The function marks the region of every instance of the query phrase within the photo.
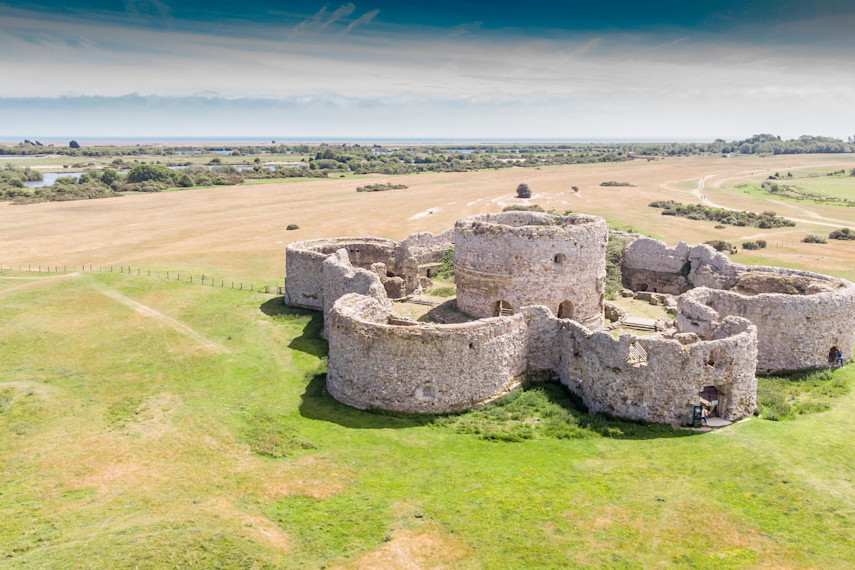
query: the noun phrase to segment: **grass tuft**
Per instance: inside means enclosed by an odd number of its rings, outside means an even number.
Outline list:
[[[829,411],[834,400],[848,393],[851,387],[845,376],[826,368],[798,372],[787,375],[758,377],[757,412],[764,419],[775,421],[793,419],[801,415]]]
[[[245,439],[253,452],[264,457],[275,458],[282,458],[287,457],[298,451],[309,449],[313,449],[317,447],[313,442],[303,437],[293,428],[287,425],[281,417],[277,417],[263,412],[256,412],[247,420],[248,426],[245,433]]]

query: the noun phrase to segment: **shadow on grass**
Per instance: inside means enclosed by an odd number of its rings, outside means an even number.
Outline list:
[[[702,432],[674,428],[667,424],[654,424],[613,417],[605,414],[589,414],[579,398],[557,382],[530,384],[484,407],[453,414],[426,415],[374,410],[360,410],[341,404],[329,395],[325,388],[326,374],[316,374],[310,380],[303,395],[299,410],[303,417],[330,422],[353,429],[394,429],[429,426],[439,429],[447,429],[460,434],[476,435],[485,440],[515,442],[530,439],[582,439],[600,437],[637,440],[693,436]]]
[[[326,374],[321,373],[313,376],[310,380],[301,398],[299,409],[301,415],[306,418],[330,422],[352,429],[395,429],[424,426],[432,424],[437,416],[397,413],[378,410],[361,410],[344,405],[335,400],[326,390]]]
[[[288,345],[291,349],[318,357],[328,356],[328,344],[320,335],[323,328],[322,312],[299,308],[284,304],[284,297],[277,297],[264,302],[259,308],[266,316],[287,321],[296,318],[309,318],[308,324],[304,327],[301,335],[293,339]]]

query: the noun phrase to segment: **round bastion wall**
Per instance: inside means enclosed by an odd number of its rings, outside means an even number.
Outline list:
[[[326,388],[337,401],[361,409],[374,408],[397,411],[425,413],[443,413],[464,410],[493,397],[516,385],[515,379],[527,370],[527,334],[524,314],[453,325],[433,325],[402,320],[375,299],[355,294],[348,294],[338,299],[329,315],[329,359]]]
[[[560,318],[572,319],[594,330],[602,327],[606,271],[607,223],[600,217],[578,214],[560,216],[531,212],[503,212],[505,213],[470,216],[455,223],[455,279],[457,287],[457,305],[460,310],[481,318],[513,313],[528,305],[544,305]]]
[[[838,351],[845,362],[852,358],[855,341],[855,286],[847,281],[826,278],[821,281],[828,286],[821,291],[801,293],[763,293],[746,295],[734,290],[711,289],[704,287],[694,289],[681,296],[678,302],[677,324],[684,330],[702,332],[728,315],[741,316],[756,325],[758,332],[757,372],[764,373],[825,367],[835,364]],[[793,275],[778,275],[768,271],[769,276],[776,276],[791,282]],[[818,276],[804,272],[802,276],[809,276],[813,280]]]

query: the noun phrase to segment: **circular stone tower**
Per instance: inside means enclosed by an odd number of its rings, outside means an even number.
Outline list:
[[[560,318],[572,319],[593,330],[601,329],[603,319],[603,300],[605,289],[608,225],[602,218],[580,214],[561,216],[532,212],[506,212],[467,217],[455,223],[455,279],[457,286],[457,305],[460,310],[481,318],[510,314],[527,305],[544,305]]]

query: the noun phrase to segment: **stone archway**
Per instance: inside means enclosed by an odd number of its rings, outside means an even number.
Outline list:
[[[574,306],[572,302],[567,299],[559,304],[557,317],[561,319],[574,319]]]

